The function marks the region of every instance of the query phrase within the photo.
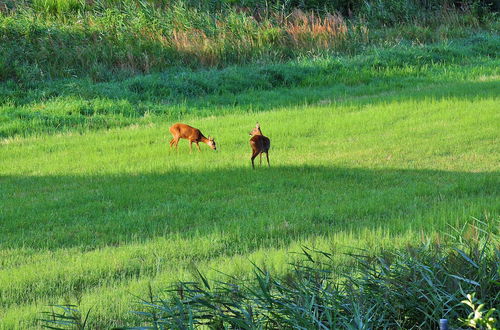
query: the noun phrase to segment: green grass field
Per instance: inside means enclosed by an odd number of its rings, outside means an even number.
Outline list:
[[[235,95],[204,95],[192,101],[193,113],[170,113],[190,104],[161,108],[161,100],[153,98],[149,106],[167,110],[150,120],[146,117],[123,122],[108,130],[74,127],[50,128],[36,122],[27,137],[10,130],[0,144],[0,328],[32,328],[50,304],[75,303],[84,311],[91,309],[91,328],[137,324],[138,317],[129,311],[139,309],[139,297],[147,297],[149,285],[157,292],[175,281],[190,279],[196,267],[213,279],[221,276],[218,271],[244,277],[251,272],[251,260],[281,274],[303,245],[335,252],[340,264],[344,258],[340,252],[360,247],[373,251],[422,241],[422,237],[436,237],[475,218],[488,222],[500,217],[500,107],[500,79],[497,59],[485,57],[476,62],[397,67],[367,76],[352,64],[339,83],[331,78],[322,83],[240,90]],[[201,129],[205,135],[215,136],[218,146],[217,153],[202,145],[202,152],[189,154],[188,142],[181,140],[178,152],[169,149],[169,126],[178,119]],[[15,95],[2,108],[7,117],[21,107],[30,113],[63,106],[67,96],[61,87],[60,94],[51,97]],[[263,166],[251,171],[248,133],[257,120],[271,140],[270,169]],[[104,91],[124,85],[88,85],[88,91]],[[100,106],[112,108],[124,100],[109,98]],[[63,82],[54,85],[70,89],[76,82]],[[43,84],[42,91],[51,89]]]

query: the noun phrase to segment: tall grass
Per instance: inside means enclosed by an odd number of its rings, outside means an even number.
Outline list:
[[[79,0],[33,0],[32,6],[36,11],[56,15],[62,15],[67,14],[72,12],[76,12],[85,8],[85,1]]]
[[[213,10],[180,1],[161,3],[146,1],[82,1],[38,0],[33,2],[20,2],[15,8],[4,12],[0,16],[0,36],[2,43],[0,50],[0,80],[14,79],[19,82],[26,82],[63,77],[90,77],[97,81],[110,80],[142,73],[158,72],[179,65],[193,68],[216,67],[255,62],[273,62],[309,56],[345,54],[358,54],[371,46],[396,45],[406,41],[419,44],[447,40],[451,38],[469,36],[479,30],[498,31],[498,21],[492,13],[481,21],[470,8],[463,9],[447,8],[422,17],[412,17],[389,25],[381,18],[382,23],[372,24],[370,18],[377,16],[369,12],[358,17],[349,19],[337,11],[322,13],[297,9],[270,8],[255,10],[248,8],[225,6],[221,9]]]
[[[461,232],[451,240],[440,240],[393,251],[383,251],[374,255],[354,254],[350,270],[340,269],[330,253],[303,248],[304,261],[292,264],[293,269],[285,275],[276,276],[254,264],[254,277],[246,283],[230,277],[223,281],[211,282],[199,272],[199,281],[179,283],[164,294],[166,298],[150,296],[144,303],[145,312],[138,313],[154,328],[167,329],[186,329],[202,325],[218,328],[268,329],[281,328],[317,329],[414,328],[437,328],[441,318],[449,319],[452,326],[460,327],[459,318],[468,314],[466,307],[460,301],[472,292],[488,307],[500,305],[500,238],[498,234],[498,222],[487,224],[479,222],[477,226],[471,226],[468,232]],[[493,320],[499,316],[495,313],[490,315]]]

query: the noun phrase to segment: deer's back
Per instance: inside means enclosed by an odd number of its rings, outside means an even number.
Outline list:
[[[250,139],[250,143],[253,149],[256,149],[267,153],[270,148],[270,139],[265,136],[261,135],[255,135]]]
[[[172,134],[181,138],[196,140],[200,139],[202,135],[200,130],[185,124],[179,123],[172,125],[169,129]]]

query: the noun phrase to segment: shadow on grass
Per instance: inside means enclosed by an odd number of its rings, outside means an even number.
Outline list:
[[[343,231],[349,232],[367,228],[380,228],[395,234],[411,230],[437,230],[446,228],[447,223],[460,223],[475,217],[495,216],[499,214],[500,176],[498,172],[480,173],[451,172],[432,170],[365,169],[308,166],[260,168],[254,171],[248,168],[133,175],[55,176],[29,177],[5,176],[1,179],[0,248],[21,246],[52,249],[75,246],[91,249],[100,246],[124,244],[136,240],[140,241],[162,236],[178,235],[187,237],[217,232],[234,233],[234,238],[250,249],[273,240],[289,242],[297,238]]]

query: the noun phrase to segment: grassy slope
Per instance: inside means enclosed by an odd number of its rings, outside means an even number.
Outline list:
[[[346,101],[353,97],[392,93],[392,97],[407,98],[418,89],[427,89],[431,96],[438,96],[433,89],[443,83],[456,83],[463,92],[471,95],[468,89],[460,86],[484,75],[500,74],[500,60],[496,56],[500,51],[500,35],[484,33],[467,38],[443,43],[420,46],[401,45],[393,47],[369,49],[362,55],[299,60],[280,64],[265,64],[229,67],[221,70],[208,70],[194,71],[178,68],[161,73],[102,83],[94,83],[87,79],[73,79],[17,84],[11,81],[0,85],[0,138],[69,131],[84,131],[101,128],[120,127],[132,124],[144,124],[178,120],[188,115],[207,116],[238,112],[263,111],[301,104],[315,104],[319,102]],[[441,90],[440,96],[449,95],[454,87]]]
[[[301,244],[336,250],[352,247],[376,248],[403,244],[418,239],[424,233],[431,235],[448,228],[447,224],[460,224],[473,218],[490,219],[500,216],[498,137],[500,115],[498,111],[500,83],[496,69],[486,66],[460,68],[460,79],[400,80],[397,94],[389,87],[377,89],[378,80],[357,88],[326,86],[308,89],[300,88],[245,92],[239,97],[260,100],[290,96],[292,100],[301,101],[300,95],[317,95],[318,105],[278,107],[272,111],[229,114],[217,117],[191,118],[189,122],[216,137],[220,151],[188,154],[185,140],[177,154],[168,150],[167,123],[94,132],[9,139],[0,145],[0,274],[0,327],[27,326],[48,303],[79,302],[84,310],[92,306],[94,326],[120,325],[135,320],[129,310],[136,308],[134,295],[145,296],[148,284],[160,289],[176,279],[189,277],[194,264],[215,278],[214,268],[232,274],[243,274],[250,269],[248,259],[263,262],[281,273],[292,256],[286,251],[298,250]],[[271,169],[250,170],[248,132],[257,119],[272,140]]]

